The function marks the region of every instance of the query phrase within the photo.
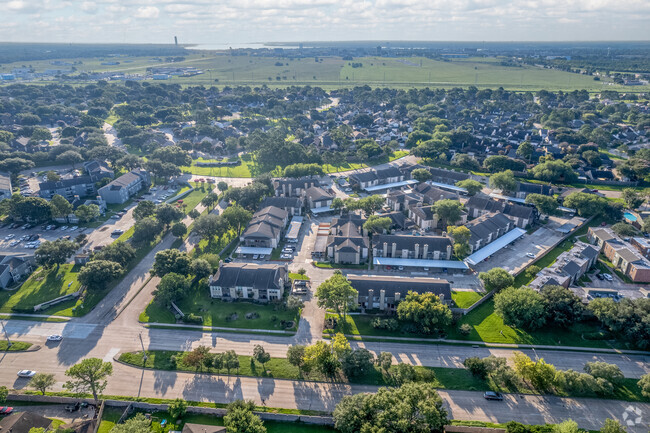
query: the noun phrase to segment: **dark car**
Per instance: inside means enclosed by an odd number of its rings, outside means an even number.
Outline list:
[[[503,395],[500,393],[498,392],[488,391],[484,393],[484,398],[488,400],[497,400],[499,401],[503,400]]]

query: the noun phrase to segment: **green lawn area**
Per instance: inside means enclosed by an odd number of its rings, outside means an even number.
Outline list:
[[[187,315],[191,313],[203,316],[204,320],[203,325],[208,326],[249,329],[278,330],[296,331],[299,316],[296,312],[287,310],[281,304],[256,304],[244,301],[225,302],[211,298],[207,289],[195,290],[176,304]],[[176,323],[175,317],[168,309],[153,300],[140,315],[140,322]],[[287,321],[294,321],[294,328],[284,328],[280,325],[282,320]],[[257,313],[260,317],[252,319],[245,318],[248,313]],[[234,314],[238,315],[235,319],[227,320]]]
[[[0,351],[23,351],[29,349],[32,345],[31,343],[19,341],[11,341],[11,347],[8,348],[8,342],[4,339],[0,341]]]
[[[186,211],[188,212],[195,208],[201,201],[210,191],[206,185],[202,186],[197,182],[193,182],[192,185],[195,189],[190,193],[184,197],[176,201],[172,204],[180,203],[178,202],[182,200],[182,204]]]
[[[59,323],[68,321],[67,319],[52,317],[26,316],[20,316],[9,314],[0,314],[0,319],[5,320],[22,320],[42,322],[59,322]]]
[[[116,408],[112,407],[105,407],[103,412],[102,417],[97,433],[109,433],[119,420],[123,412],[123,409]]]
[[[338,166],[334,166],[330,164],[322,164],[322,167],[325,173],[334,173],[344,171],[353,170],[361,168],[365,168],[371,166],[383,164],[405,156],[409,154],[409,152],[404,150],[397,150],[390,157],[384,156],[376,158],[371,161],[370,165],[363,163],[346,163]]]
[[[476,292],[472,291],[452,291],[452,299],[455,303],[458,308],[468,308],[479,300],[484,296]]]
[[[327,262],[313,262],[313,265],[319,268],[334,269],[367,269],[369,265],[365,264],[358,264],[360,265],[352,264],[339,264]]]
[[[58,270],[54,268],[48,270],[40,267],[24,282],[20,288],[14,291],[0,291],[0,312],[9,313],[13,312],[30,313],[34,313],[33,306],[79,290],[80,286],[77,280],[77,275],[80,267],[69,264],[65,264],[60,266]],[[61,310],[65,310],[76,302],[75,300],[62,303],[50,308],[44,312],[46,314],[57,315],[61,314]]]
[[[289,276],[289,278],[292,280],[310,280],[310,278],[308,276],[297,273],[291,273],[290,271]]]
[[[202,238],[191,253],[193,257],[199,257],[203,254],[214,253],[212,254],[217,254],[223,250],[236,236],[236,231],[230,230],[222,235],[221,237],[213,239],[211,243],[207,238]],[[224,257],[228,257],[228,250],[224,256]]]
[[[190,166],[180,167],[183,172],[201,176],[208,176],[227,177],[240,178],[253,177],[252,171],[253,173],[255,170],[253,161],[246,161],[242,160],[240,165],[235,166],[217,167],[204,167],[196,166],[196,162],[202,160],[193,160],[192,165]]]

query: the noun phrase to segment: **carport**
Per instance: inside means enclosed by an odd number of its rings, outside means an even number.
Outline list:
[[[377,266],[404,267],[424,268],[433,269],[439,269],[445,271],[449,269],[456,270],[460,270],[464,273],[469,268],[464,262],[455,260],[438,260],[416,259],[393,258],[381,257],[375,257],[373,260],[373,264]]]
[[[471,265],[476,265],[485,259],[503,248],[525,234],[527,232],[520,228],[515,228],[509,232],[475,252],[464,260]]]
[[[271,255],[273,249],[271,248],[257,247],[249,247],[241,246],[236,249],[237,254],[252,255]]]
[[[396,182],[392,183],[377,185],[364,188],[364,190],[368,192],[372,192],[390,189],[390,188],[394,188],[401,187],[406,185],[410,185],[418,183],[418,181],[416,180],[406,180],[404,181]]]

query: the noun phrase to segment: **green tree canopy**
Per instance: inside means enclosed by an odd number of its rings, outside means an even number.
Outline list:
[[[483,283],[488,291],[492,291],[494,290],[498,291],[513,285],[514,281],[514,277],[509,273],[505,270],[501,268],[493,268],[488,271],[479,273],[479,278]]]
[[[345,318],[347,312],[353,305],[358,292],[353,288],[345,276],[339,272],[335,272],[332,276],[319,285],[316,291],[317,303],[320,308],[333,309],[340,317]]]
[[[100,359],[96,358],[87,358],[69,368],[64,374],[70,378],[64,385],[65,388],[73,392],[82,394],[90,392],[97,404],[100,395],[106,387],[107,383],[107,379],[113,372],[113,368],[111,362],[104,362]]]
[[[441,330],[450,324],[452,319],[452,315],[451,311],[447,305],[441,302],[441,299],[436,295],[432,293],[427,293],[419,294],[410,290],[404,299],[398,304],[397,311],[397,315],[400,320],[411,322],[418,327],[425,333],[432,333]]]
[[[546,306],[543,298],[539,293],[527,287],[520,288],[508,287],[497,293],[494,297],[495,310],[503,319],[505,323],[519,328],[532,329],[538,329],[546,323]]]
[[[84,265],[79,272],[78,277],[78,281],[85,286],[91,291],[104,289],[107,285],[109,283],[121,275],[123,271],[122,266],[118,263],[105,260],[93,260]]]

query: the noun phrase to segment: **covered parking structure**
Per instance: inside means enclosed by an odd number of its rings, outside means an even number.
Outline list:
[[[514,228],[514,229],[475,252],[465,259],[465,262],[471,265],[476,265],[485,259],[503,248],[525,234],[527,232],[520,228]]]
[[[418,181],[412,179],[403,181],[384,184],[376,185],[364,188],[365,191],[369,192],[373,192],[385,190],[395,188],[401,187],[406,185],[410,185],[418,183]]]
[[[443,272],[447,272],[450,270],[453,272],[466,272],[469,268],[465,262],[454,260],[439,260],[417,259],[392,258],[382,257],[375,257],[373,260],[373,265],[383,267],[385,269],[402,267],[407,268],[416,268],[426,270],[438,270]]]
[[[253,247],[239,246],[236,250],[237,255],[251,255],[270,256],[273,250],[272,248],[258,247]]]

